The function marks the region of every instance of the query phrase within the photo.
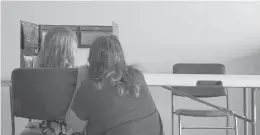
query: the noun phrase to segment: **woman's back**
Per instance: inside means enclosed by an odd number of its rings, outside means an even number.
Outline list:
[[[91,82],[92,81],[85,81],[82,86],[78,91],[74,100],[78,104],[76,107],[74,106],[73,110],[75,110],[76,114],[81,114],[81,118],[88,120],[87,132],[91,135],[107,135],[111,134],[116,135],[122,135],[122,133],[125,135],[132,134],[153,135],[159,135],[160,130],[160,122],[159,115],[149,91],[144,79],[142,73],[138,71],[137,74],[133,74],[133,80],[139,84],[140,88],[140,95],[138,98],[132,97],[128,95],[120,96],[114,86],[113,87],[107,79],[104,83],[104,85],[101,90],[97,90]],[[83,95],[85,97],[79,97]]]

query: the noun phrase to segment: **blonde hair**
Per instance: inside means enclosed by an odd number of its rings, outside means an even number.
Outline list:
[[[88,61],[89,59],[89,64],[88,75],[89,79],[93,82],[94,86],[99,90],[101,90],[103,86],[105,80],[108,80],[109,83],[116,88],[117,91],[120,96],[125,95],[130,95],[133,97],[139,97],[140,85],[136,80],[136,75],[141,72],[135,68],[131,66],[126,65],[124,54],[120,43],[117,37],[113,35],[109,35],[111,36],[102,36],[96,39],[93,43],[90,49],[89,56]]]
[[[50,31],[48,31],[44,39],[43,46],[43,47],[40,52],[39,57],[39,66],[43,68],[63,68],[74,67],[75,63],[75,52],[78,43],[76,35],[70,29],[66,27],[59,27],[61,26],[54,28]]]

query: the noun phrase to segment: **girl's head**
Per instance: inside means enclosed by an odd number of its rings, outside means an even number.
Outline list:
[[[139,84],[135,83],[134,77],[134,73],[138,71],[137,70],[131,67],[126,65],[124,54],[120,43],[117,37],[113,35],[109,35],[111,36],[102,36],[96,39],[93,43],[90,49],[88,61],[89,61],[89,70],[88,75],[95,85],[97,89],[102,89],[105,80],[106,80],[117,89],[119,94],[122,95],[130,94],[135,97],[139,97]]]
[[[55,27],[57,28],[53,28],[50,32],[49,30],[46,35],[43,43],[43,47],[40,52],[39,57],[39,61],[40,67],[45,68],[63,68],[74,67],[75,65],[75,51],[77,47],[78,42],[75,33],[70,30],[69,28],[65,27]]]

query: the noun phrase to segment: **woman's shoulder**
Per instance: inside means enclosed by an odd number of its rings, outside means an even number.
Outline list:
[[[81,87],[79,86],[81,85],[83,81],[87,80],[88,71],[88,67],[89,66],[86,65],[78,67],[77,83],[77,87]]]
[[[35,68],[40,68],[41,66],[41,64],[39,56],[36,56],[35,61],[36,61]]]
[[[137,67],[130,65],[131,66],[128,66],[127,70],[129,75],[130,73],[133,77],[134,76],[142,75],[142,73]]]
[[[78,74],[86,74],[88,71],[88,67],[89,66],[86,65],[78,67]]]
[[[130,78],[132,78],[134,82],[143,83],[145,83],[145,79],[143,74],[142,71],[137,68],[133,66],[128,66],[128,72],[132,77]]]

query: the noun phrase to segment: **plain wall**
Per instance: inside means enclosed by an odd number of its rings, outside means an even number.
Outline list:
[[[126,55],[126,59],[129,64],[139,64],[146,72],[163,73],[171,73],[173,64],[181,62],[210,62],[226,64],[230,73],[233,71],[240,71],[246,73],[251,71],[250,66],[241,67],[239,58],[247,55],[245,65],[250,61],[252,66],[259,61],[252,62],[249,56],[252,52],[256,52],[260,45],[260,2],[2,2],[1,36],[1,70],[2,74],[1,79],[9,79],[13,69],[20,67],[20,20],[41,24],[72,25],[111,25],[114,20],[119,26],[119,37]],[[162,116],[164,127],[164,131],[166,135],[171,135],[171,112],[170,93],[158,87],[149,87],[158,108]],[[2,134],[7,135],[11,134],[10,118],[9,95],[8,89],[2,89]],[[209,125],[223,126],[226,120],[222,118],[209,119],[185,118],[183,123],[186,125]],[[234,90],[230,95],[230,108],[242,114],[242,90]],[[175,98],[175,108],[192,108],[207,109],[208,107],[187,99]],[[208,135],[224,135],[226,131],[198,130],[186,130],[183,134]],[[77,60],[83,64],[87,60],[88,49],[80,49],[78,55],[82,57]],[[17,135],[24,127],[27,121],[23,119],[17,118],[16,124]],[[215,99],[210,101],[221,106],[225,105],[224,99]],[[243,135],[243,123],[239,120],[239,133]]]

